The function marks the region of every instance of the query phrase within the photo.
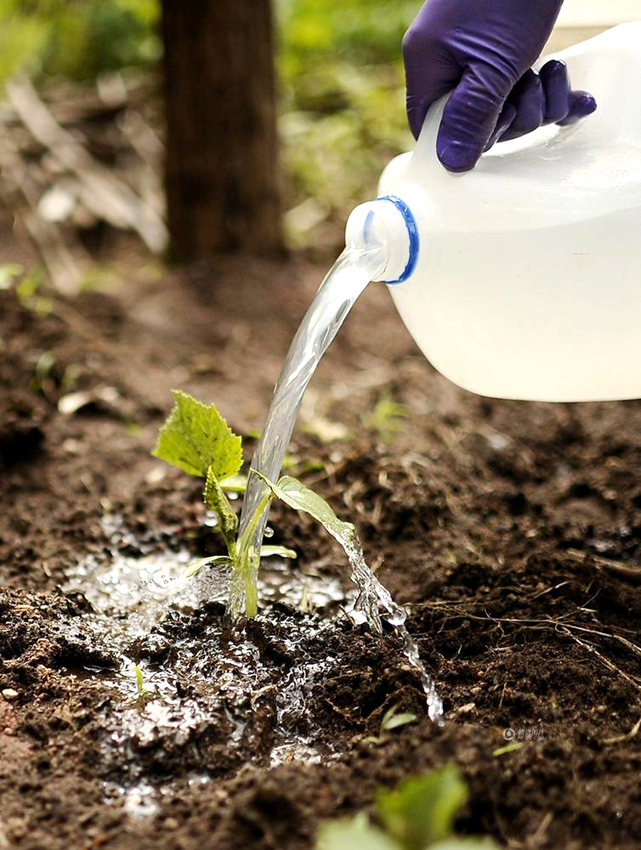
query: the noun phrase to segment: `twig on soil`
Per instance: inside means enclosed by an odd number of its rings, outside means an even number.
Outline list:
[[[640,718],[630,732],[601,741],[603,745],[612,745],[626,742],[633,739],[641,730],[641,718]]]
[[[556,619],[544,619],[496,618],[486,613],[484,617],[463,609],[459,610],[454,609],[446,619],[453,619],[458,616],[463,619],[491,622],[500,627],[503,624],[510,624],[537,629],[550,629],[568,637],[584,649],[597,657],[611,672],[615,672],[636,689],[641,691],[641,682],[624,672],[605,656],[592,644],[578,636],[575,632],[580,632],[594,636],[618,641],[630,651],[636,655],[641,655],[641,648],[624,637],[612,632],[606,632],[569,622],[563,621],[562,617]],[[438,603],[425,603],[425,606],[435,608],[444,606]]]
[[[583,640],[573,633],[567,628],[561,626],[561,631],[563,632],[573,640],[580,646],[598,658],[609,670],[618,674],[631,685],[641,692],[641,684],[623,671],[607,658],[594,646],[588,642]]]
[[[529,838],[528,843],[528,847],[534,847],[543,844],[548,830],[553,820],[553,814],[550,810],[544,816],[541,822],[533,834]]]
[[[636,583],[641,583],[641,567],[631,566],[606,558],[574,549],[569,549],[564,553],[567,557],[576,562],[593,566],[598,569],[613,573]]]

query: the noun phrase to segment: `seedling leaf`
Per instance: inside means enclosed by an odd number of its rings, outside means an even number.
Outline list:
[[[145,693],[144,685],[143,676],[141,668],[137,665],[133,665],[136,681],[138,695],[141,696]]]
[[[493,751],[493,757],[499,757],[505,754],[512,752],[517,751],[523,748],[524,744],[523,742],[513,741]]]
[[[213,464],[207,470],[206,481],[203,493],[203,498],[206,506],[211,510],[215,511],[219,519],[221,530],[225,539],[232,539],[235,534],[238,527],[238,518],[222,488],[215,474]]]
[[[158,442],[153,454],[192,475],[205,477],[210,467],[218,482],[236,475],[242,464],[242,442],[240,437],[234,434],[218,411],[214,404],[206,405],[198,401],[188,394],[174,389],[175,406],[160,432]]]
[[[417,715],[409,712],[397,713],[398,709],[398,706],[392,706],[384,715],[381,722],[381,732],[391,731],[392,730],[414,722],[417,720]]]
[[[139,665],[133,663],[132,667],[135,676],[138,698],[141,699],[154,695],[144,687],[144,683],[143,674],[141,669]]]
[[[368,818],[363,812],[349,820],[329,822],[321,826],[317,839],[316,850],[402,850],[399,844],[391,838],[387,836],[379,829],[371,825]]]
[[[364,414],[361,419],[366,428],[375,432],[387,443],[403,428],[402,421],[408,417],[407,407],[394,401],[389,394],[383,393],[379,398],[372,412]]]
[[[457,765],[451,763],[422,776],[412,777],[403,782],[396,790],[383,790],[379,793],[377,801],[379,814],[387,832],[392,836],[407,850],[423,850],[437,841],[441,841],[451,836],[455,817],[460,807],[467,799],[467,789]]]
[[[279,557],[287,559],[297,559],[297,552],[291,549],[278,545],[262,545],[260,554],[261,558],[275,557]]]
[[[255,470],[253,471],[266,482],[275,496],[296,510],[307,513],[323,525],[328,532],[336,539],[349,545],[353,543],[355,532],[353,524],[340,520],[326,501],[316,493],[297,480],[289,476],[282,476],[276,485],[271,482]]]
[[[232,561],[229,556],[221,555],[195,559],[191,561],[184,573],[185,577],[191,577],[195,575],[204,567],[208,565],[223,565],[232,566]]]

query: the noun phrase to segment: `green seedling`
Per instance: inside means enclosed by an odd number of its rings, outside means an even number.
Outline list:
[[[213,512],[217,520],[217,528],[224,541],[226,553],[193,561],[187,572],[192,575],[205,566],[229,566],[232,570],[232,599],[243,598],[245,616],[254,616],[257,612],[257,574],[261,558],[273,556],[290,558],[297,557],[295,551],[279,546],[262,546],[259,553],[254,550],[253,542],[256,529],[264,510],[273,498],[278,498],[291,507],[310,515],[325,527],[327,531],[346,548],[353,544],[355,530],[353,524],[340,521],[326,501],[299,481],[289,476],[282,476],[278,482],[272,482],[257,473],[265,484],[265,492],[242,535],[238,535],[238,517],[227,495],[229,491],[244,492],[245,480],[239,473],[243,462],[241,436],[235,435],[213,404],[205,405],[184,392],[174,391],[175,406],[162,428],[153,454],[188,473],[204,479],[203,499],[207,508]],[[232,606],[230,614],[235,618],[244,613]]]
[[[146,689],[144,685],[143,673],[139,665],[133,663],[132,668],[136,679],[137,695],[138,699],[142,700],[152,696],[152,692]]]
[[[488,838],[461,837],[454,835],[454,823],[457,813],[468,797],[468,790],[457,766],[451,763],[421,776],[408,778],[395,790],[381,790],[377,796],[376,813],[381,826],[375,826],[363,812],[349,820],[328,822],[320,828],[315,850],[496,850],[496,845]]]
[[[399,713],[399,706],[396,705],[387,710],[383,716],[380,727],[380,731],[378,736],[369,736],[364,738],[364,742],[376,744],[382,743],[385,739],[385,734],[394,730],[415,722],[417,719],[417,715],[409,712],[403,712]]]
[[[388,732],[401,727],[412,723],[417,720],[417,715],[409,712],[404,712],[398,713],[398,706],[394,706],[384,713],[381,723],[381,732]]]
[[[42,270],[38,270],[27,272],[20,266],[16,264],[0,265],[0,290],[14,289],[21,307],[39,315],[47,315],[52,312],[54,305],[52,299],[39,294],[39,290],[44,282],[44,275]]]
[[[403,421],[408,417],[408,410],[406,406],[393,400],[391,396],[385,392],[379,397],[373,411],[361,415],[361,420],[367,429],[377,434],[385,443],[389,443],[403,429]]]
[[[514,741],[494,750],[492,754],[495,758],[508,754],[512,752],[516,752],[524,747],[524,743],[522,742]]]

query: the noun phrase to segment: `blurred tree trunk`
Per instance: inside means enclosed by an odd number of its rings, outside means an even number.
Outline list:
[[[167,136],[166,181],[169,226],[175,258],[182,260],[200,259],[219,251],[275,252],[282,246],[279,188],[278,183],[274,42],[271,0],[162,0],[164,45]]]

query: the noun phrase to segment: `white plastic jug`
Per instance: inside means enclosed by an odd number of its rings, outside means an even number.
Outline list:
[[[447,173],[437,160],[435,146],[444,100],[430,110],[414,153],[400,155],[389,164],[380,181],[381,198],[356,208],[347,223],[347,245],[361,247],[383,240],[388,260],[381,280],[398,283],[389,288],[402,319],[424,354],[440,372],[457,384],[482,395],[504,398],[549,401],[611,400],[641,397],[641,86],[641,22],[618,27],[557,55],[567,62],[573,87],[593,92],[598,102],[597,112],[570,128],[546,127],[513,142],[501,143],[483,157],[474,171],[464,174]]]

